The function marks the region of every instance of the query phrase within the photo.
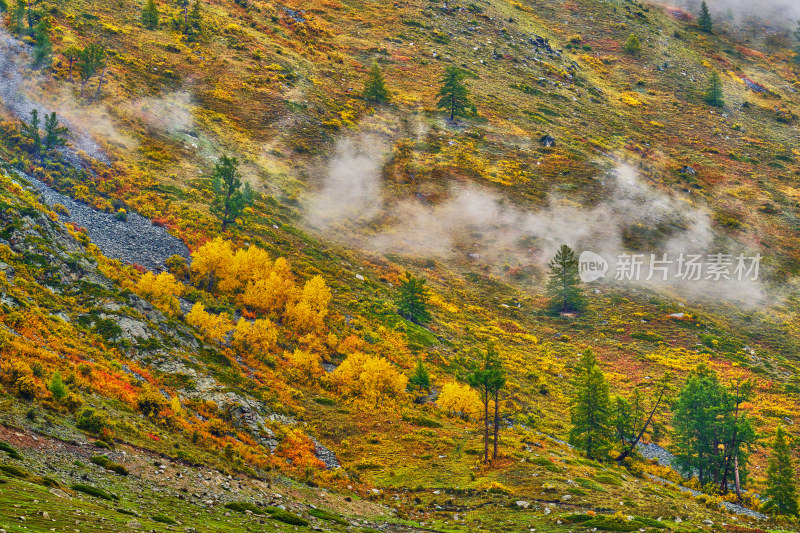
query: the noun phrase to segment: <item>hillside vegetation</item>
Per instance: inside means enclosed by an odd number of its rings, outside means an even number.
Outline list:
[[[598,531],[797,530],[797,519],[764,504],[770,448],[780,426],[796,472],[800,373],[796,278],[800,266],[797,120],[800,73],[791,34],[769,21],[731,18],[712,7],[713,32],[702,31],[691,12],[631,0],[429,2],[204,0],[171,2],[6,1],[0,86],[0,524],[5,531],[295,531]],[[565,245],[601,251],[652,253],[698,242],[716,252],[762,254],[759,284],[673,287],[601,281],[577,287],[582,297],[554,303],[549,261],[571,265]],[[684,383],[713,380],[715,419],[692,426],[724,435],[709,446],[725,465],[725,480],[683,479],[674,468],[683,464],[680,413],[692,413]],[[622,427],[593,453],[575,435],[575,410],[587,382],[604,391]],[[726,441],[731,427],[741,428],[741,495],[727,479],[734,453]],[[652,411],[639,448],[617,462]]]

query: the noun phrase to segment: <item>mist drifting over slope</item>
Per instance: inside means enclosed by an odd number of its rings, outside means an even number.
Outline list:
[[[546,208],[531,210],[514,205],[500,193],[472,184],[451,185],[446,199],[434,204],[416,196],[393,202],[384,195],[381,171],[385,155],[369,137],[341,141],[330,160],[320,187],[303,203],[308,224],[330,238],[356,247],[382,253],[396,253],[447,260],[468,261],[484,264],[497,273],[508,267],[531,268],[542,273],[562,243],[578,251],[592,251],[610,262],[606,279],[614,278],[617,258],[629,252],[642,252],[641,276],[626,282],[654,287],[670,287],[684,294],[734,300],[756,305],[764,297],[759,282],[749,279],[677,280],[678,264],[671,265],[666,281],[659,275],[646,280],[652,255],[677,259],[687,254],[707,256],[718,252],[728,255],[745,254],[744,248],[724,240],[714,231],[707,211],[681,197],[658,190],[641,178],[632,165],[620,164],[603,176],[606,196],[593,207],[583,207],[553,195]]]
[[[779,26],[788,27],[793,26],[800,17],[800,3],[795,0],[705,0],[713,18],[722,21],[739,21],[747,17],[755,17],[769,23]],[[699,13],[701,0],[655,0],[655,3],[667,7],[676,7],[695,14]]]

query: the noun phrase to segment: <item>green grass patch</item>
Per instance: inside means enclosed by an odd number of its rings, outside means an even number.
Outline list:
[[[605,474],[595,474],[594,479],[599,482],[607,485],[620,486],[623,484],[621,480],[613,476]]]
[[[118,501],[119,497],[103,490],[97,487],[92,486],[83,484],[74,484],[70,486],[71,489],[91,496],[110,501]]]
[[[0,465],[0,472],[1,472],[11,477],[19,478],[23,479],[29,477],[29,474],[24,470],[13,465]]]
[[[343,518],[335,514],[319,509],[311,509],[309,512],[310,515],[323,520],[334,522],[341,525],[349,525],[349,523]]]
[[[106,469],[107,470],[112,471],[120,475],[125,476],[129,474],[128,470],[122,465],[114,462],[110,460],[106,455],[102,455],[100,456],[95,456],[90,459],[91,462]]]
[[[276,507],[267,507],[266,511],[275,519],[288,524],[302,526],[308,526],[308,521],[292,513]]]
[[[178,522],[174,519],[164,514],[159,514],[151,516],[153,521],[169,525],[177,525]]]
[[[0,440],[0,451],[4,452],[13,459],[18,460],[22,460],[23,456],[18,452],[9,444]]]

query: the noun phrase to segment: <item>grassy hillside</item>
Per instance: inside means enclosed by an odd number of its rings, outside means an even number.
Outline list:
[[[574,368],[582,351],[591,347],[616,393],[653,395],[657,379],[669,370],[678,388],[693,367],[706,362],[726,381],[754,378],[755,398],[745,406],[765,444],[782,423],[796,445],[794,422],[800,403],[795,281],[798,267],[796,114],[798,69],[786,42],[749,40],[719,13],[715,34],[703,33],[679,11],[633,1],[320,2],[202,1],[202,35],[192,42],[180,31],[181,6],[157,2],[162,23],[153,31],[141,27],[139,2],[42,1],[36,4],[53,44],[52,67],[33,69],[25,53],[4,69],[5,95],[1,128],[0,255],[1,439],[22,453],[0,467],[0,526],[9,531],[73,527],[92,531],[141,529],[292,530],[274,509],[277,504],[327,530],[441,531],[606,530],[788,529],[797,525],[724,513],[717,496],[683,494],[674,471],[638,457],[626,467],[589,461],[566,445]],[[617,196],[608,172],[624,163],[634,169],[646,194],[687,216],[708,217],[713,244],[763,253],[764,304],[752,307],[677,290],[603,282],[588,289],[589,309],[576,317],[549,315],[543,294],[550,243],[569,239],[572,213],[603,213]],[[176,310],[141,288],[146,268],[107,258],[79,226],[58,222],[69,216],[36,196],[27,174],[102,212],[136,211],[181,240],[195,253],[216,237],[289,260],[287,308],[264,310],[246,300],[243,287],[227,291],[178,273],[183,298]],[[391,388],[373,396],[336,377],[354,353],[389,362],[381,376],[410,376],[419,357],[431,373],[435,391],[463,378],[486,342],[496,343],[510,378],[502,403],[501,457],[492,466],[483,466],[480,422],[449,415],[431,399]],[[210,211],[212,168],[223,153],[239,158],[243,177],[257,190],[254,204],[225,232]],[[275,337],[265,351],[227,336],[216,338],[186,316],[198,301],[215,317],[273,320]],[[71,129],[69,150],[37,159],[18,125],[30,106],[56,111]],[[631,220],[616,214],[608,220],[626,249],[650,253],[687,228],[647,218],[647,204]],[[464,68],[477,115],[450,122],[435,106],[440,77],[449,65]],[[398,282],[406,270],[427,280],[433,320],[421,327],[397,315]],[[77,71],[70,77],[66,48],[91,42],[106,45],[111,55],[99,92],[99,74],[89,80],[83,98]],[[331,292],[315,326],[290,310],[315,275]],[[391,103],[376,106],[359,96],[372,63],[379,64],[391,93]],[[552,234],[501,233],[538,212],[553,213]],[[766,449],[757,448],[746,488],[752,495],[765,489]],[[511,213],[499,232],[484,218],[462,221],[490,204],[489,198]],[[713,71],[721,75],[726,106],[716,109],[703,100]],[[363,212],[315,220],[314,196],[337,214],[348,200]],[[103,453],[130,472],[122,477],[88,460]],[[33,38],[20,34],[8,12],[9,41],[29,51]],[[69,487],[92,484],[121,497],[110,502]],[[53,372],[59,371],[70,394],[60,400],[48,389]],[[342,469],[327,469],[312,438],[335,453]],[[661,445],[671,445],[669,412],[657,413]],[[364,195],[330,194],[330,187],[358,188],[373,173]],[[624,51],[632,33],[643,43],[638,54]],[[256,506],[244,514],[223,505],[245,501]],[[182,483],[181,477],[206,480],[209,490]],[[538,142],[546,134],[556,139],[552,148]]]

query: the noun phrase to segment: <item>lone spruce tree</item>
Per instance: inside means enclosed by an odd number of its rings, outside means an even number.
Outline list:
[[[32,109],[30,114],[32,119],[27,123],[23,120],[20,121],[20,130],[23,136],[30,141],[31,145],[32,145],[31,150],[37,156],[41,154],[42,146],[41,136],[39,127],[40,125],[40,119],[37,109]]]
[[[768,498],[764,508],[777,515],[798,516],[798,494],[794,467],[792,461],[790,448],[786,440],[786,434],[783,427],[777,427],[767,470],[767,488],[764,494]]]
[[[153,30],[157,28],[159,23],[159,13],[154,0],[147,0],[147,1],[142,11],[140,19],[142,24],[146,29]]]
[[[713,71],[709,79],[709,84],[705,94],[705,100],[707,104],[716,107],[724,107],[724,98],[721,80],[719,74],[715,71]]]
[[[364,89],[363,93],[363,97],[377,104],[386,103],[390,101],[390,95],[385,83],[385,79],[379,66],[376,62],[372,64]]]
[[[572,427],[569,434],[569,443],[584,452],[589,458],[600,461],[608,459],[613,433],[609,392],[609,385],[604,375],[597,365],[597,361],[591,350],[587,349],[583,354],[577,369],[577,374],[574,381],[575,395],[570,411]]]
[[[703,0],[700,7],[700,11],[698,19],[698,26],[703,32],[711,33],[713,29],[713,23],[712,18],[705,0]]]
[[[442,86],[437,95],[440,98],[437,104],[438,109],[445,109],[450,115],[450,120],[453,121],[456,116],[468,116],[470,110],[474,108],[469,98],[469,91],[463,81],[466,76],[466,72],[459,68],[454,66],[448,66],[442,79]]]
[[[408,383],[413,387],[422,391],[428,391],[430,388],[430,376],[421,358],[418,358],[414,372],[410,377]]]
[[[564,244],[559,249],[549,265],[550,270],[547,291],[550,311],[555,313],[564,312],[582,312],[586,307],[586,299],[580,287],[580,282],[578,262],[573,251],[568,245]]]
[[[214,195],[210,209],[211,213],[221,219],[223,231],[238,218],[246,207],[252,203],[253,194],[248,182],[243,185],[238,170],[238,161],[234,158],[223,155],[215,166],[212,176],[212,183]]]
[[[45,115],[44,132],[43,147],[45,152],[48,152],[53,149],[66,145],[66,141],[65,136],[69,131],[67,127],[59,124],[56,112],[51,112],[49,115]]]
[[[399,292],[397,301],[398,313],[405,318],[420,325],[432,319],[427,307],[429,295],[428,290],[425,286],[426,279],[421,278],[417,278],[406,272],[404,278],[400,278]]]

